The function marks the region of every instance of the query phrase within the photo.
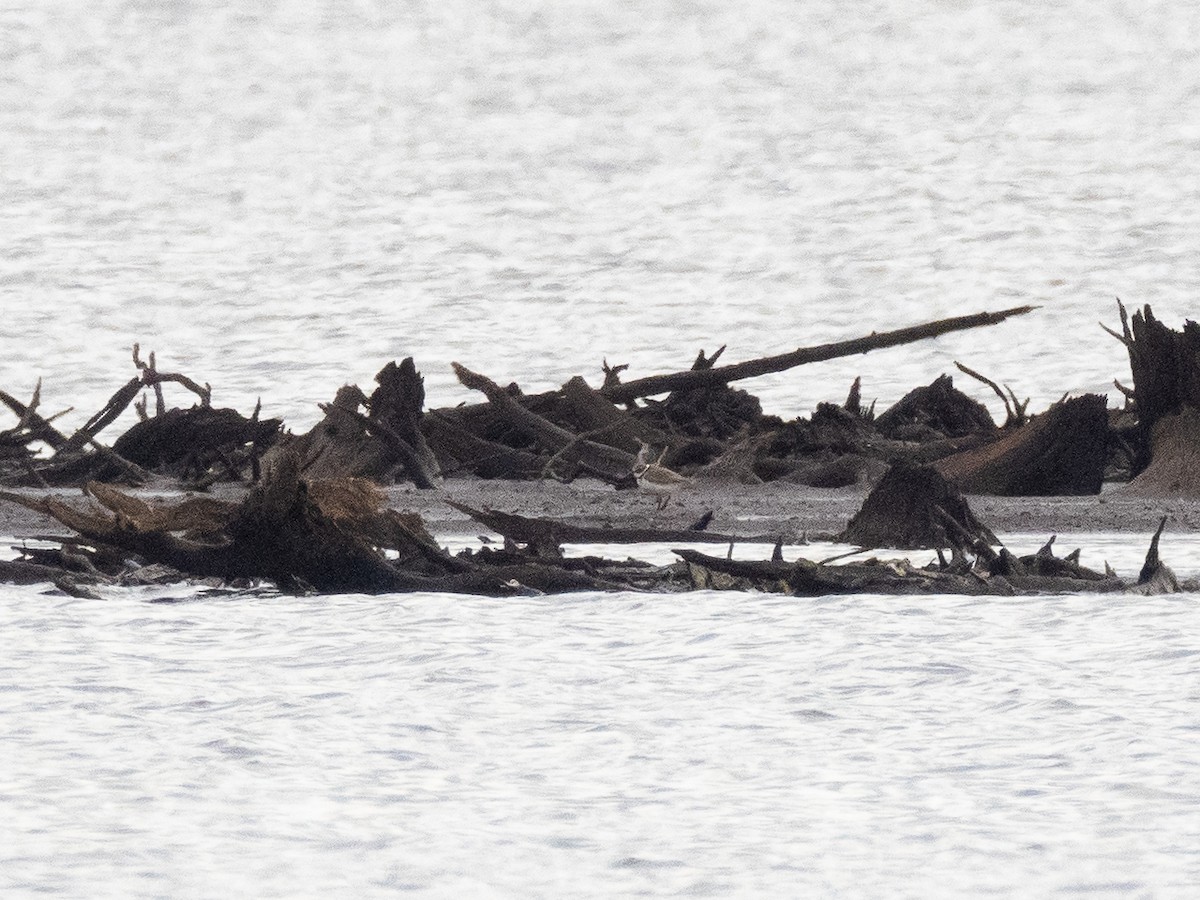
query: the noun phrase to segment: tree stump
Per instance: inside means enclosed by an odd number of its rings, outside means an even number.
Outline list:
[[[966,493],[1008,496],[1033,496],[1094,495],[1100,492],[1107,460],[1109,427],[1104,395],[1089,394],[1058,403],[1023,426],[1005,431],[993,442],[943,458],[935,463],[936,468],[958,489]]]
[[[1185,321],[1182,331],[1173,331],[1155,318],[1149,305],[1129,318],[1123,305],[1118,304],[1123,328],[1120,337],[1127,350],[1134,384],[1133,396],[1138,416],[1138,439],[1133,461],[1132,473],[1137,476],[1151,464],[1154,452],[1155,426],[1165,417],[1175,415],[1186,409],[1200,410],[1200,326],[1192,320]]]
[[[902,463],[893,467],[870,493],[861,508],[837,539],[843,542],[869,548],[884,547],[903,549],[932,549],[950,547],[970,547],[980,543],[990,545],[998,543],[995,535],[975,518],[966,501],[934,467],[914,466]]]

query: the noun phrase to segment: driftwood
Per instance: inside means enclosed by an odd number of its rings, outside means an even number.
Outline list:
[[[383,508],[383,497],[376,487],[363,480],[309,481],[301,478],[299,456],[283,452],[240,504],[187,500],[174,504],[152,504],[103,484],[88,485],[92,497],[102,508],[81,510],[58,499],[0,492],[0,498],[43,512],[73,531],[77,537],[60,540],[93,557],[120,560],[123,567],[135,557],[168,566],[187,577],[269,581],[288,591],[384,593],[414,591],[433,591],[501,596],[542,591],[623,589],[626,584],[534,559],[467,561],[450,556],[433,542],[418,518]],[[25,581],[47,573],[26,567],[4,567]]]
[[[439,458],[442,471],[447,474],[454,470],[464,469],[481,478],[504,478],[520,480],[543,478],[548,458],[480,437],[457,424],[441,411],[431,411],[426,415],[423,425],[430,446]]]
[[[147,483],[153,472],[199,477],[211,466],[219,466],[218,477],[241,478],[240,468],[246,464],[253,470],[259,449],[269,444],[280,426],[278,420],[258,421],[258,411],[248,420],[231,410],[215,410],[210,407],[211,389],[182,374],[158,372],[153,352],[146,363],[141,360],[138,345],[133,346],[133,363],[140,373],[115,391],[104,406],[68,437],[37,413],[41,381],[30,404],[26,406],[7,393],[0,391],[0,400],[19,416],[27,432],[27,443],[41,442],[52,451],[48,458],[29,453],[17,472],[8,467],[2,473],[4,483],[43,486],[86,483],[91,480],[118,481],[135,485]],[[133,404],[142,420],[109,447],[97,440],[100,433],[114,422]],[[189,409],[166,409],[162,388],[163,383],[178,383],[199,396],[200,404]],[[149,416],[146,402],[134,402],[140,392],[149,387],[156,396],[156,416]]]
[[[874,420],[874,427],[886,437],[899,440],[957,438],[979,432],[994,432],[996,427],[991,415],[982,404],[968,397],[954,387],[951,375],[942,375],[929,385],[912,391]]]
[[[680,549],[681,566],[657,567],[593,558],[566,560],[556,558],[561,541],[610,542],[616,533],[459,507],[490,526],[533,545],[533,552],[509,549],[449,556],[428,533],[418,517],[386,509],[380,489],[364,480],[308,481],[300,477],[298,457],[285,453],[240,504],[193,497],[174,503],[146,501],[104,484],[88,486],[97,507],[81,510],[56,498],[0,492],[0,498],[44,512],[75,532],[73,537],[41,538],[61,544],[61,548],[23,548],[25,559],[0,565],[0,578],[19,583],[48,582],[77,596],[95,596],[91,589],[103,585],[186,577],[238,582],[266,580],[292,591],[387,593],[415,591],[458,592],[501,596],[534,591],[613,590],[677,591],[683,587],[774,591],[803,596],[868,593],[1012,594],[1125,591],[1144,594],[1197,588],[1181,584],[1159,558],[1158,545],[1166,520],[1160,523],[1135,584],[1081,567],[1078,550],[1062,559],[1053,555],[1053,537],[1036,553],[1018,559],[1003,548],[997,553],[981,538],[964,537],[948,563],[939,550],[937,562],[918,568],[906,560],[847,562],[783,561],[779,540],[770,560],[746,562]],[[676,533],[688,542],[717,539],[704,533]],[[626,538],[661,540],[667,533],[630,534]],[[149,561],[154,572],[136,566],[138,560]]]
[[[600,390],[613,403],[625,403],[644,397],[659,394],[725,385],[732,381],[785,371],[801,365],[869,352],[873,350],[902,345],[956,331],[992,325],[1035,310],[1035,306],[1024,306],[996,312],[987,312],[951,318],[883,333],[874,333],[863,338],[798,349],[789,353],[761,358],[737,364],[719,367],[706,366],[672,374],[652,376],[616,385],[608,385]]]
[[[131,427],[114,442],[112,450],[125,459],[145,469],[176,474],[182,478],[201,478],[212,468],[217,467],[219,474],[232,480],[242,480],[257,466],[257,457],[277,439],[282,423],[279,419],[258,420],[257,413],[249,419],[232,409],[201,405],[185,409],[173,408],[144,419]]]
[[[667,434],[649,423],[635,418],[619,408],[601,393],[591,388],[582,377],[576,376],[563,385],[562,394],[578,421],[582,430],[597,432],[597,441],[636,454],[641,443],[664,447],[671,442]]]
[[[1139,577],[1131,583],[1108,571],[1102,574],[1078,565],[1079,550],[1062,559],[1052,554],[1053,537],[1036,553],[1018,559],[1003,548],[1000,553],[980,553],[973,562],[960,552],[948,563],[939,551],[938,560],[917,568],[906,560],[870,560],[834,565],[806,560],[743,561],[711,556],[688,548],[674,551],[686,564],[695,589],[759,590],[810,597],[832,595],[865,594],[907,595],[912,594],[1021,595],[1057,593],[1124,593],[1146,595],[1198,589],[1194,582],[1183,586],[1159,558],[1158,545],[1165,523],[1165,517],[1152,539]]]
[[[765,535],[741,537],[695,529],[619,528],[589,527],[546,518],[531,517],[491,510],[480,510],[452,501],[445,502],[513,542],[528,545],[534,555],[556,558],[561,556],[561,547],[565,544],[615,544],[692,542],[723,544],[746,543],[773,544],[783,541],[782,535]]]

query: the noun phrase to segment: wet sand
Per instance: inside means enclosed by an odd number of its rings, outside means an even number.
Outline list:
[[[440,491],[421,491],[407,485],[386,489],[391,507],[421,513],[434,535],[462,537],[486,533],[486,529],[443,501],[448,498],[478,508],[559,519],[581,525],[612,528],[639,527],[686,528],[711,509],[710,531],[739,536],[781,536],[787,541],[830,536],[840,531],[859,508],[867,492],[861,489],[828,490],[776,483],[752,486],[710,481],[681,490],[665,510],[657,511],[654,496],[636,491],[619,491],[599,482],[584,479],[574,483],[485,481],[465,478],[448,480]],[[1060,534],[1108,532],[1147,536],[1155,530],[1162,515],[1169,516],[1168,533],[1200,533],[1200,500],[1179,497],[1152,499],[1122,495],[1119,485],[1098,496],[1034,498],[968,497],[976,516],[998,534]],[[0,535],[17,538],[67,532],[57,521],[9,502],[0,501]],[[53,495],[86,504],[90,502],[76,490],[22,491],[31,496]],[[245,494],[242,488],[221,485],[208,495],[236,500]],[[166,486],[160,491],[142,489],[137,495],[147,498],[183,496]]]

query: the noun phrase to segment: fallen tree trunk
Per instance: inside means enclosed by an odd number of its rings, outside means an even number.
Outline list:
[[[426,414],[423,426],[431,447],[438,457],[441,470],[447,474],[456,469],[466,470],[479,477],[487,479],[499,478],[522,480],[538,479],[543,476],[548,458],[482,438],[455,424],[453,420],[440,411],[431,411]]]
[[[801,365],[849,356],[884,348],[898,346],[956,331],[992,325],[1034,310],[1035,306],[1023,306],[996,312],[987,312],[951,318],[883,333],[874,333],[863,338],[798,349],[787,353],[720,367],[698,368],[670,374],[651,376],[620,384],[607,385],[599,391],[613,403],[627,403],[643,397],[670,392],[725,385],[732,381],[785,371]]]
[[[497,533],[517,543],[528,545],[535,555],[558,557],[563,544],[615,544],[692,542],[721,544],[750,543],[774,544],[783,540],[781,536],[763,535],[742,537],[699,530],[640,528],[606,528],[582,526],[550,519],[529,517],[491,510],[479,510],[457,502],[446,500],[449,505],[473,518]]]
[[[1153,537],[1139,578],[1131,583],[1110,573],[1103,575],[1084,569],[1077,564],[1078,551],[1063,559],[1052,556],[1053,537],[1037,554],[1017,559],[1006,551],[978,556],[973,563],[958,555],[949,565],[941,558],[927,566],[917,567],[905,560],[869,560],[836,565],[801,559],[794,562],[734,560],[712,556],[687,548],[674,551],[687,565],[695,589],[761,590],[807,597],[864,594],[906,595],[919,594],[986,595],[1001,596],[1076,593],[1127,593],[1143,595],[1179,592],[1183,588],[1170,570],[1158,559],[1158,545],[1163,523]]]
[[[670,441],[665,433],[647,423],[640,421],[619,408],[600,392],[591,388],[582,377],[576,376],[565,383],[562,389],[563,398],[575,415],[584,431],[597,432],[597,441],[636,454],[642,443],[665,447]]]

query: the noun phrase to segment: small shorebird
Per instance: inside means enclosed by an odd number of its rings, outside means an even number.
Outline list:
[[[661,460],[665,456],[666,450],[661,453],[656,461],[651,462],[651,446],[640,441],[641,446],[633,470],[639,488],[656,496],[658,510],[664,510],[669,503],[676,489],[692,481],[685,477],[662,465]]]

